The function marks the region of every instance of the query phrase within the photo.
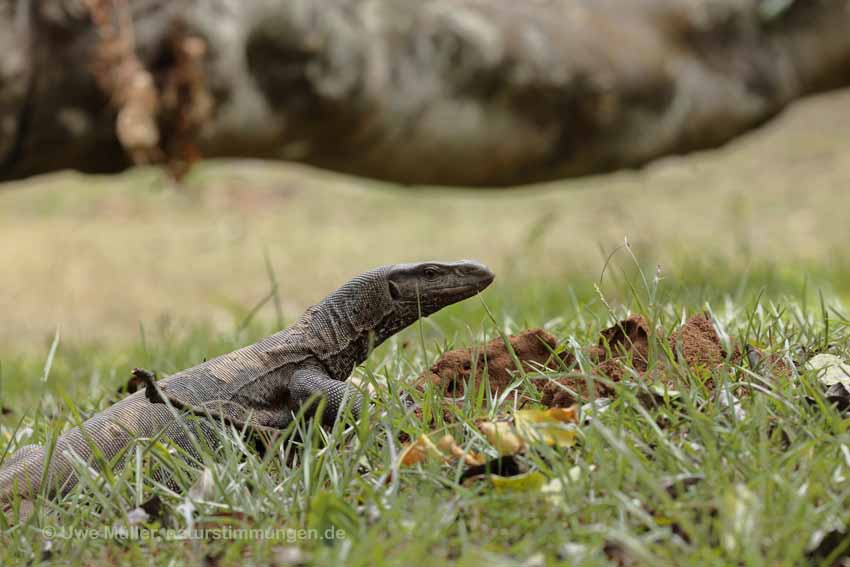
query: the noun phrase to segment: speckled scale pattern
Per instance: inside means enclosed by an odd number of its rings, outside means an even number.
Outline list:
[[[419,311],[395,308],[385,279],[390,265],[357,276],[318,304],[312,307],[292,326],[254,344],[220,356],[171,376],[157,383],[162,395],[179,407],[191,408],[200,413],[261,427],[281,427],[287,424],[300,403],[316,392],[323,392],[327,399],[326,417],[334,415],[348,390],[344,383],[354,367],[364,361],[370,348],[417,320]],[[178,445],[197,459],[196,443],[216,447],[215,425],[207,421],[181,418],[187,414],[164,403],[152,403],[141,390],[131,395],[60,436],[53,453],[47,478],[49,492],[68,492],[77,482],[71,460],[76,458],[97,468],[98,460],[93,458],[90,442],[96,443],[105,460],[121,469],[128,449],[137,439],[149,439],[163,433],[162,441]],[[46,455],[44,447],[29,445],[9,457],[0,471],[0,503],[8,503],[14,491],[30,497],[40,490]],[[352,408],[359,409],[359,394],[353,393]]]

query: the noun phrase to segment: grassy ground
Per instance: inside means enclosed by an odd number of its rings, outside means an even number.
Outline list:
[[[181,467],[157,446],[146,448],[122,474],[89,478],[62,501],[41,504],[32,524],[4,530],[2,551],[9,565],[41,557],[48,529],[52,529],[51,557],[76,562],[288,564],[300,554],[318,564],[418,564],[447,561],[463,564],[604,564],[615,560],[650,565],[792,565],[816,562],[810,551],[819,536],[848,521],[850,453],[846,418],[823,402],[811,372],[780,378],[729,362],[710,374],[715,384],[744,383],[740,412],[732,411],[719,393],[704,389],[706,373],[679,367],[672,375],[683,395],[651,408],[639,403],[629,385],[620,388],[615,403],[579,429],[579,444],[565,451],[535,445],[525,459],[548,478],[562,480],[560,492],[499,492],[486,482],[461,483],[462,466],[433,463],[395,471],[402,431],[412,437],[434,428],[413,417],[396,398],[400,388],[430,410],[439,401],[409,386],[444,350],[532,326],[546,326],[567,349],[595,343],[600,330],[628,312],[640,313],[662,328],[671,329],[687,314],[709,309],[719,330],[791,360],[822,349],[850,355],[850,267],[848,211],[850,207],[850,96],[841,93],[800,105],[766,129],[719,151],[660,163],[644,171],[507,192],[403,189],[291,168],[228,163],[204,165],[175,191],[150,170],[102,180],[65,174],[20,184],[0,193],[0,402],[12,412],[0,421],[0,451],[44,440],[73,420],[74,409],[83,418],[110,404],[134,365],[170,373],[248,343],[276,329],[353,274],[378,264],[408,259],[476,257],[496,270],[497,280],[483,298],[496,320],[492,321],[478,299],[450,308],[377,350],[357,375],[377,385],[376,404],[359,425],[341,424],[330,433],[305,425],[299,440],[279,440],[262,458],[225,430],[225,453],[209,463],[205,488],[191,470],[181,477],[190,499],[147,480],[143,471],[158,461]],[[434,426],[479,451],[495,454],[473,425],[477,419],[510,414],[514,404],[538,399],[540,385],[554,374],[533,372],[521,377],[508,400],[469,399],[453,423]],[[208,524],[220,531],[204,540],[126,541],[106,536],[105,528],[128,523],[128,511],[155,494],[164,501],[163,524],[178,528]],[[270,539],[221,531],[224,524],[279,531]],[[345,532],[333,541],[319,538],[330,525]],[[680,475],[697,480],[678,490]],[[56,354],[47,354],[59,328]]]

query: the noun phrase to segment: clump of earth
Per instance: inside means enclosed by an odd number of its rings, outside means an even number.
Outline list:
[[[477,389],[478,382],[486,372],[492,392],[498,392],[509,386],[515,378],[517,369],[511,352],[506,348],[505,342],[500,336],[484,345],[457,349],[446,352],[430,369],[423,374],[423,378],[441,387],[448,397],[461,397],[468,388]],[[529,371],[542,366],[554,369],[557,365],[554,353],[557,346],[557,339],[543,329],[530,329],[508,338],[512,349],[525,370]]]
[[[651,327],[643,316],[633,315],[602,331],[597,343],[583,350],[584,373],[580,369],[574,354],[567,352],[558,352],[558,341],[552,334],[542,329],[531,329],[508,337],[511,349],[506,348],[506,342],[500,337],[485,344],[446,352],[422,377],[441,388],[447,397],[459,397],[469,388],[476,388],[486,372],[491,393],[497,393],[510,385],[517,377],[516,357],[525,371],[545,369],[565,371],[563,376],[545,383],[542,393],[542,403],[551,407],[564,407],[590,397],[587,375],[607,378],[607,383],[592,381],[596,397],[608,397],[615,393],[609,384],[630,380],[653,380],[675,387],[673,365],[683,365],[705,378],[704,384],[709,389],[713,388],[712,372],[726,361],[738,364],[742,361],[742,350],[736,345],[729,353],[724,347],[710,318],[704,314],[696,314],[672,332],[667,334]],[[669,347],[673,360],[664,351],[663,346]]]

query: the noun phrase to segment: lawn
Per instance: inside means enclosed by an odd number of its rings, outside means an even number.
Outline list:
[[[39,501],[32,522],[2,529],[4,565],[31,562],[244,565],[338,564],[585,565],[828,565],[850,552],[842,531],[850,519],[850,437],[846,415],[826,402],[816,374],[805,366],[814,354],[828,352],[850,360],[850,230],[846,219],[850,204],[850,98],[842,93],[800,104],[774,124],[719,151],[658,163],[647,170],[510,191],[463,191],[393,187],[291,167],[224,163],[203,164],[180,188],[169,187],[155,171],[141,170],[108,179],[61,174],[0,190],[0,314],[0,400],[7,411],[0,422],[0,453],[31,442],[39,443],[117,400],[133,366],[167,375],[275,332],[349,277],[379,264],[414,259],[476,257],[492,267],[498,278],[486,292],[424,320],[381,346],[354,375],[374,391],[371,409],[357,424],[345,419],[329,431],[301,421],[293,434],[258,443],[222,426],[223,452],[192,469],[160,443],[141,441],[123,471],[98,475],[81,470],[82,481],[64,499]],[[612,385],[607,407],[585,398],[573,447],[552,447],[536,440],[516,460],[546,482],[497,486],[487,477],[464,479],[465,463],[432,459],[401,468],[398,457],[409,440],[451,434],[465,450],[499,456],[479,425],[538,406],[545,384],[569,374],[605,381],[584,354],[605,329],[629,315],[641,314],[653,331],[649,369]],[[543,327],[558,340],[557,352],[578,355],[575,364],[516,372],[510,391],[497,396],[486,379],[459,404],[447,404],[436,387],[419,388],[417,378],[450,348],[474,345],[533,327]],[[730,355],[712,367],[682,364],[663,337],[697,313],[707,313]],[[150,477],[156,467],[172,469],[182,490],[175,492]],[[745,343],[760,350],[757,361],[730,354]],[[203,539],[177,539],[187,529],[205,530]],[[115,535],[130,525],[139,530],[134,540]],[[759,361],[771,358],[785,364],[785,373]],[[421,409],[411,413],[404,400],[414,400]],[[152,513],[140,524],[142,503]]]

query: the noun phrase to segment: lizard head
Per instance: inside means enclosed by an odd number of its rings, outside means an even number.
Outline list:
[[[390,267],[386,275],[386,279],[390,296],[397,309],[404,311],[414,309],[423,316],[429,315],[447,306],[470,297],[489,286],[495,276],[484,264],[470,260],[462,260],[457,262],[427,262],[407,264],[398,264]]]
[[[386,265],[357,276],[305,313],[299,324],[306,326],[319,357],[332,377],[342,380],[348,377],[353,367],[365,360],[371,350],[396,333],[423,317],[430,315],[447,306],[471,297],[488,286],[494,280],[494,274],[485,266],[470,259],[456,262],[429,262]]]

